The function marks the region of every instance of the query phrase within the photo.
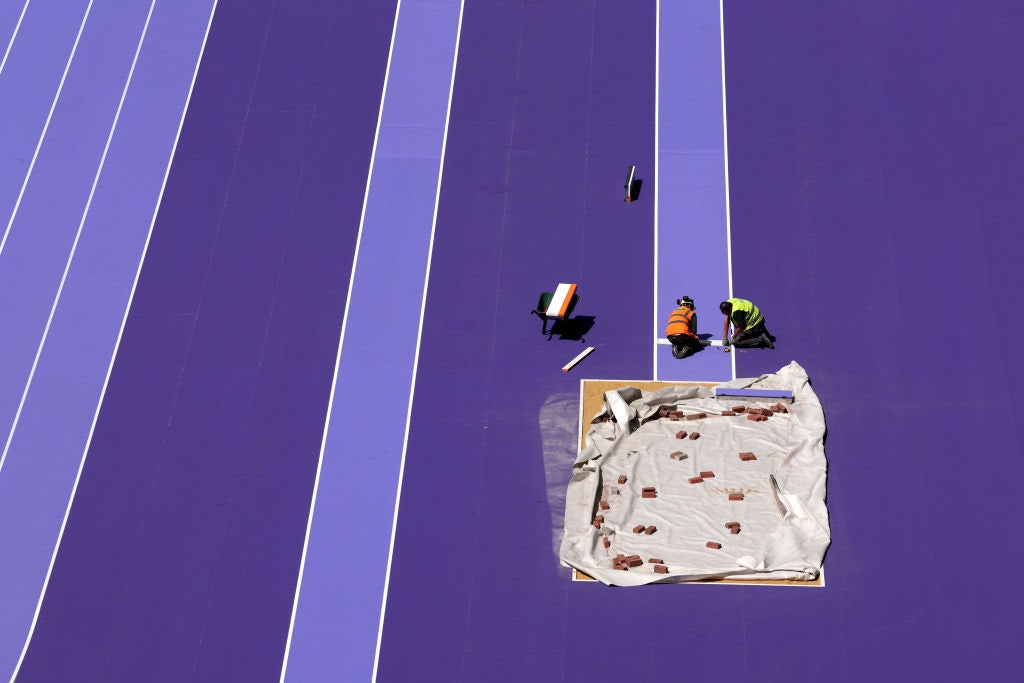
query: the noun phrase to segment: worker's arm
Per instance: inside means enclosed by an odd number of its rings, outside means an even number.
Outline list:
[[[698,334],[697,329],[697,315],[698,314],[694,313],[691,318],[690,329],[691,333],[696,336]]]
[[[733,311],[732,315],[733,325],[733,340],[747,328],[747,315],[742,311]]]
[[[729,345],[730,341],[729,333],[730,316],[726,313],[723,329],[723,333],[722,337],[724,345]]]

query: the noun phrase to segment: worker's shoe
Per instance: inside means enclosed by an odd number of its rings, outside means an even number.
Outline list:
[[[767,334],[763,332],[760,338],[761,346],[770,349],[774,349],[774,345],[773,343],[774,339]]]

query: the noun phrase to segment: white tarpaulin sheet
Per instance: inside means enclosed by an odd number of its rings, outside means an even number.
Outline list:
[[[578,455],[566,496],[565,531],[560,552],[561,561],[609,585],[631,585],[716,578],[813,580],[818,576],[830,538],[826,505],[825,423],[822,408],[803,368],[794,362],[774,374],[728,382],[718,387],[790,390],[794,399],[717,397],[711,387],[675,385],[652,393],[629,388],[606,392],[604,409],[592,419],[584,450]],[[760,419],[749,418],[758,411],[769,413]],[[729,416],[732,407],[743,411]]]

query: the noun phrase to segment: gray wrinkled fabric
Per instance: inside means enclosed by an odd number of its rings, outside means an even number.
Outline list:
[[[624,586],[714,578],[771,579],[816,579],[831,538],[825,501],[826,462],[823,444],[825,425],[823,410],[803,368],[794,362],[771,375],[729,382],[726,386],[792,390],[794,398],[786,413],[775,413],[764,422],[753,422],[744,415],[722,416],[730,407],[771,408],[779,399],[716,398],[711,388],[677,385],[654,392],[641,392],[634,388],[607,393],[604,408],[593,419],[566,494],[565,527],[559,559],[606,584]],[[689,414],[706,413],[707,418],[675,421],[657,415],[663,406]],[[640,555],[644,564],[625,571],[612,568],[617,555]],[[675,438],[680,429],[701,434],[697,440]],[[687,481],[704,470],[715,474],[694,485]],[[656,573],[650,559],[662,559],[669,573]],[[642,498],[642,488],[654,486],[657,498]],[[742,462],[740,452],[754,452],[756,461]],[[769,477],[776,478],[781,492],[777,501]],[[632,531],[639,526],[657,528],[651,535]],[[725,524],[739,521],[740,533],[732,534]],[[743,493],[743,501],[729,501],[729,493]],[[604,515],[600,530],[592,524],[597,514]],[[707,548],[708,541],[722,544],[720,549]],[[609,505],[607,510],[599,509],[602,499]],[[609,538],[610,548],[603,547],[603,537]],[[621,474],[627,476],[624,484],[617,483]],[[616,421],[601,419],[614,413]]]

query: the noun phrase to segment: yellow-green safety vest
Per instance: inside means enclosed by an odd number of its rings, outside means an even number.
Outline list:
[[[746,314],[746,321],[744,325],[744,329],[751,328],[764,322],[764,318],[759,309],[751,302],[747,300],[736,298],[731,298],[727,300],[732,306],[730,318],[735,325],[736,321],[733,315],[740,310]]]

